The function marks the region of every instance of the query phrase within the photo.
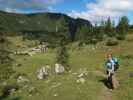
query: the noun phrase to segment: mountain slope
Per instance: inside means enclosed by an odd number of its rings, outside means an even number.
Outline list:
[[[51,36],[55,37],[55,35],[59,35],[61,33],[65,34],[65,35],[69,36],[68,34],[71,34],[69,39],[74,40],[74,38],[76,34],[77,29],[82,26],[87,25],[88,27],[92,26],[90,22],[86,20],[80,19],[74,19],[64,14],[58,13],[42,13],[26,14],[22,14],[10,13],[2,12],[1,10],[0,15],[0,23],[2,28],[4,28],[4,31],[10,33],[8,32],[21,33],[28,33],[33,35],[33,37],[36,37],[37,34],[42,34],[37,37],[40,37],[47,38],[45,36],[46,36],[53,38]],[[64,26],[65,23],[67,30],[65,30],[65,32],[62,30]],[[67,34],[64,33],[69,33]],[[44,37],[44,33],[45,35]]]

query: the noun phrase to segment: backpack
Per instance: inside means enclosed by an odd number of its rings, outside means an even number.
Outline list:
[[[115,62],[114,71],[118,70],[119,67],[119,63],[117,58],[113,58],[114,64]]]
[[[106,63],[107,69],[112,69],[112,65],[108,60]]]
[[[118,58],[113,58],[112,61],[113,59],[114,67],[115,72],[119,67],[119,63],[117,59]],[[112,62],[108,61],[106,63],[107,69],[112,69]]]

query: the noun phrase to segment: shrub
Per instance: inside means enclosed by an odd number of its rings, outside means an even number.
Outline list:
[[[12,85],[7,85],[2,88],[1,90],[2,94],[1,97],[5,97],[9,96],[12,92],[17,91],[19,88],[20,87],[16,84],[10,84]]]
[[[118,40],[114,38],[109,38],[106,43],[107,46],[114,46],[119,44]]]
[[[125,38],[125,35],[118,35],[116,38],[119,40],[125,40],[126,36]]]

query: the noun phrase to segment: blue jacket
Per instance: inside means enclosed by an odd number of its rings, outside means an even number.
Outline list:
[[[117,58],[112,58],[112,60],[108,60],[106,63],[107,70],[108,69],[112,69],[112,67],[118,64],[118,62]]]

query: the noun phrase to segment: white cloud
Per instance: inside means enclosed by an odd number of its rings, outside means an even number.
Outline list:
[[[49,12],[56,12],[56,9],[51,6],[48,7]]]
[[[80,12],[74,11],[72,11],[72,12],[67,15],[69,15],[76,18],[78,17],[83,18],[89,20],[93,22],[97,22],[103,19],[107,19],[105,18],[110,17],[114,19],[118,18],[123,15],[127,15],[129,13],[127,12],[133,11],[133,0],[98,0],[94,3],[87,3],[86,6],[87,10],[85,11]]]
[[[51,6],[61,2],[64,0],[0,0],[0,10],[3,10],[9,12],[16,12],[25,13],[27,12],[28,14],[29,10],[31,12],[41,12],[48,11],[52,11],[54,10]]]
[[[64,0],[44,0],[44,2],[46,2],[48,4],[56,4]]]
[[[5,11],[8,12],[16,12],[16,9],[5,8]]]

